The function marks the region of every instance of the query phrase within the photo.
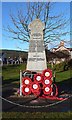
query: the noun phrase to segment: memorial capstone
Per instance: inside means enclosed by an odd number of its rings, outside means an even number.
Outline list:
[[[34,22],[33,20],[31,24],[29,24],[28,29],[30,30],[30,34],[29,47],[28,57],[27,64],[27,70],[36,71],[37,72],[41,72],[45,69],[47,68],[46,59],[45,51],[44,44],[43,35],[43,31],[45,26],[44,23],[42,23],[39,19],[35,19]]]

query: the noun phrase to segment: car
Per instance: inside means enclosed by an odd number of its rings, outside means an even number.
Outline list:
[[[28,71],[23,71],[22,73],[22,77],[27,77],[31,78],[32,81],[35,81],[33,79],[35,74],[36,74],[38,73],[34,71],[30,71],[26,70]]]

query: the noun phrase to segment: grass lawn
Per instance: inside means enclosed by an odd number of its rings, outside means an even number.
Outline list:
[[[60,113],[62,112],[58,113],[51,113],[41,112],[37,112],[33,113],[35,112],[31,113],[27,112],[26,113],[20,112],[4,112],[2,113],[3,117],[3,118],[7,118],[7,119],[8,120],[8,118],[12,118],[14,118],[12,119],[17,118],[17,119],[18,120],[18,118],[25,118],[25,120],[30,119],[28,118],[33,118],[33,120],[36,118],[39,118],[41,120],[45,120],[46,117],[46,119],[51,118],[50,120],[53,118],[55,120],[59,120],[60,117],[61,119],[64,118],[70,118],[68,119],[72,118],[72,112],[64,112]],[[20,70],[25,70],[26,68],[26,64],[22,64],[20,65],[12,65],[6,66],[8,65],[3,66],[2,70],[3,82],[2,80],[3,83],[3,87],[6,83],[6,85],[12,83],[19,81],[19,74]],[[58,83],[65,81],[66,81],[71,78],[71,74],[72,70],[67,70],[69,71],[60,72],[56,71],[56,82],[60,82]]]
[[[19,74],[20,70],[25,70],[26,66],[26,64],[23,64],[19,65],[10,65],[8,66],[6,65],[2,67],[2,72],[3,80],[16,79],[17,78],[18,79],[19,78]]]
[[[70,118],[72,118],[72,113],[71,112],[60,112],[59,114],[58,112],[46,113],[46,112],[32,112],[33,113],[25,112],[24,114],[23,112],[11,112],[10,114],[8,111],[7,113],[4,112],[3,114],[4,118],[7,118],[7,120],[8,120],[8,118],[13,118],[14,119],[14,118],[17,118],[17,120],[19,119],[24,118],[24,120],[28,120],[33,118],[33,120],[35,120],[37,118],[38,120],[45,120],[45,118],[48,119],[50,118],[50,120],[59,120],[59,118],[62,118],[60,120],[62,120],[62,119],[64,120],[65,117],[65,120],[66,120],[66,118],[68,119],[69,118],[69,120],[70,120]],[[22,120],[23,120],[23,119]]]
[[[3,81],[6,81],[8,84],[8,81],[13,81],[11,82],[18,81],[19,81],[19,74],[20,70],[25,70],[26,68],[26,64],[22,64],[20,65],[12,65],[6,66],[8,65],[3,66],[2,71]],[[60,72],[56,71],[56,82],[60,82],[64,80],[70,79],[71,77],[72,70],[67,70],[69,71]]]
[[[72,70],[67,70],[69,71],[57,72],[56,73],[56,81],[59,82],[70,79],[71,78],[71,74]]]

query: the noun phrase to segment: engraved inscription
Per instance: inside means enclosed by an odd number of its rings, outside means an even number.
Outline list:
[[[32,36],[37,36],[35,37],[43,36],[39,33],[33,33]]]
[[[42,58],[29,58],[29,61],[44,61],[46,59]]]
[[[29,49],[30,52],[43,52],[44,50],[44,42],[42,40],[38,41],[39,40],[33,41],[35,40],[30,40],[30,44]]]

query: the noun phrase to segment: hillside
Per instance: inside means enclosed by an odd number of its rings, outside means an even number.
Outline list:
[[[28,54],[27,52],[23,51],[11,50],[0,50],[0,54],[3,53],[5,54],[6,58],[10,57],[14,58],[15,57],[20,57],[18,56],[25,58],[27,58]]]
[[[13,58],[18,57],[26,58],[26,60],[28,56],[28,52],[24,51],[12,50],[0,50],[0,55],[1,57],[1,52],[5,54],[6,58],[11,57]],[[45,50],[46,52],[46,57],[47,61],[51,60],[53,57],[53,59],[56,58],[68,58],[69,57],[69,53],[66,51],[61,51],[63,52],[59,51],[54,53],[49,50]]]

